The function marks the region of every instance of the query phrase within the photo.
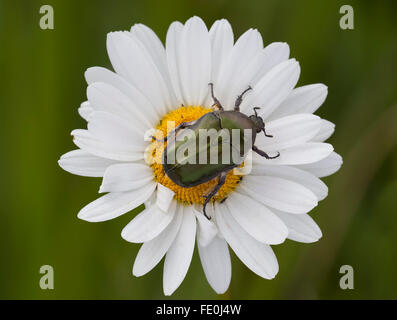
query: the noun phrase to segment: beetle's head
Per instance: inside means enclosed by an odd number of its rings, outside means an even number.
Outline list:
[[[263,119],[261,117],[257,115],[257,109],[261,109],[259,107],[255,107],[254,110],[255,114],[250,116],[249,117],[254,124],[256,132],[258,133],[264,130],[265,125]]]

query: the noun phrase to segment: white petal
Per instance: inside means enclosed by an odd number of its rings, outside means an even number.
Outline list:
[[[104,141],[100,140],[87,130],[78,129],[71,132],[74,137],[73,141],[77,146],[83,150],[96,156],[114,160],[123,161],[134,161],[138,160],[143,159],[143,152],[138,152],[134,150],[131,150],[122,146],[116,146]]]
[[[168,73],[167,68],[165,50],[163,45],[153,30],[146,26],[142,24],[135,24],[130,28],[131,35],[140,41],[150,55],[153,61],[161,72],[165,75]]]
[[[298,168],[303,169],[307,171],[320,178],[325,177],[331,175],[339,170],[343,162],[343,161],[342,157],[338,154],[334,152],[332,152],[329,156],[317,162],[306,164],[304,164],[296,166]]]
[[[79,150],[74,150],[62,155],[58,163],[61,168],[73,174],[90,177],[102,177],[106,169],[110,166],[116,163],[116,161],[110,160],[103,158],[98,157],[82,150],[78,149]]]
[[[278,271],[278,263],[273,251],[269,245],[263,244],[257,241],[241,228],[237,222],[234,219],[224,204],[220,204],[216,209],[216,221],[221,233],[227,242],[242,262],[255,273],[263,278],[270,279],[274,278]]]
[[[276,209],[291,213],[301,214],[308,212],[317,206],[318,200],[314,193],[302,185],[292,181],[276,177],[266,176],[245,176],[240,184],[241,192],[264,204]]]
[[[332,122],[322,119],[322,123],[319,131],[316,135],[311,141],[316,142],[323,142],[325,141],[333,134],[335,130],[335,126]]]
[[[227,90],[225,89],[225,85],[218,85],[216,82],[213,87],[216,88],[220,87],[219,91],[224,92],[225,97],[221,97],[220,100],[221,103],[225,109],[232,109],[235,105],[236,100],[238,96],[250,86],[252,87],[256,82],[253,80],[263,65],[264,61],[266,57],[266,52],[263,50],[259,52],[252,59],[248,60],[244,66],[237,74],[233,75],[234,78],[229,79],[227,85]],[[248,91],[244,95],[244,99],[252,92]],[[215,92],[215,96],[219,99],[216,94],[216,89]]]
[[[226,109],[232,109],[234,105],[234,101],[241,92],[240,87],[236,85],[234,86],[235,81],[239,81],[240,74],[256,55],[260,53],[263,48],[263,43],[261,35],[257,30],[251,29],[242,34],[236,42],[231,51],[222,65],[217,79],[214,79],[214,91],[215,95],[221,103]],[[248,87],[250,83],[246,83],[244,86]]]
[[[134,112],[140,113],[144,114],[145,117],[149,119],[152,126],[156,125],[159,119],[162,115],[156,107],[152,105],[150,101],[136,88],[131,84],[119,75],[107,69],[100,67],[91,67],[85,72],[85,76],[86,80],[89,85],[99,82],[106,83],[119,90],[130,99],[130,101],[134,103],[135,107]]]
[[[88,101],[86,101],[82,103],[79,108],[78,111],[81,117],[87,121],[89,116],[93,111],[95,109],[93,109]]]
[[[265,127],[266,133],[274,136],[271,138],[267,137],[263,134],[258,134],[255,143],[260,149],[268,151],[276,151],[284,149],[307,142],[317,135],[322,125],[321,117],[310,114],[299,114],[285,117],[266,123]]]
[[[287,59],[289,54],[289,48],[287,44],[283,43],[274,43],[260,51],[253,57],[247,61],[246,65],[237,73],[239,74],[229,81],[227,100],[221,101],[227,108],[234,106],[236,98],[245,90],[250,86],[255,86],[264,75],[276,65]],[[252,93],[248,91],[243,98]]]
[[[151,206],[156,204],[157,194],[157,192],[154,192],[144,203],[145,208],[147,208]],[[158,184],[157,185],[158,187]]]
[[[327,96],[328,90],[327,86],[320,84],[311,84],[294,89],[290,94],[284,101],[270,116],[268,120],[273,120],[285,116],[293,114],[302,113],[313,113],[322,105],[325,100]]]
[[[157,197],[156,204],[161,210],[166,211],[168,210],[174,196],[175,192],[166,187],[161,184],[158,184],[157,191]]]
[[[265,206],[249,197],[234,191],[225,202],[227,207],[234,218],[247,233],[258,241],[267,244],[279,244],[285,241],[288,234],[288,230],[282,221]]]
[[[102,111],[113,114],[122,118],[126,119],[131,126],[137,127],[140,131],[144,132],[152,127],[151,122],[151,117],[146,115],[147,112],[143,111],[131,101],[131,99],[119,90],[111,85],[101,82],[94,82],[87,87],[87,96],[93,109],[97,111]]]
[[[127,192],[119,193],[109,193],[92,202],[79,211],[78,218],[91,222],[97,222],[109,220],[117,217],[139,206],[151,196],[154,191],[156,184],[153,182],[139,189]]]
[[[177,205],[175,200],[172,205],[166,213],[157,206],[158,205],[153,205],[147,208],[139,214],[132,220],[129,223],[122,231],[121,236],[127,241],[134,243],[140,243],[150,241],[156,237],[169,225],[173,218],[176,211]]]
[[[141,247],[135,260],[133,268],[133,275],[138,277],[144,275],[155,267],[160,261],[170,247],[176,236],[180,228],[183,216],[183,207],[179,205],[172,221],[168,225],[157,237],[149,241],[144,243]]]
[[[153,180],[153,173],[152,169],[145,164],[137,163],[123,163],[119,164],[115,164],[107,168],[105,172],[101,186],[99,192],[121,192],[138,189],[144,186]]]
[[[322,233],[319,227],[314,221],[308,214],[304,214],[298,215],[281,212],[277,212],[277,215],[282,219],[289,229],[289,233],[288,238],[295,241],[299,242],[310,243],[318,241],[322,237]]]
[[[284,150],[277,150],[280,152],[280,156],[274,159],[267,159],[258,155],[254,152],[253,161],[259,163],[266,165],[298,165],[312,163],[317,162],[325,158],[331,154],[333,150],[332,145],[326,143],[308,142],[298,145],[294,146]],[[268,155],[275,155],[275,152],[271,153]]]
[[[178,67],[180,79],[180,86],[182,90],[185,105],[202,105],[208,93],[208,83],[210,82],[211,74],[211,46],[208,31],[203,21],[197,17],[193,17],[187,21],[182,31],[179,48],[178,61]]]
[[[199,244],[203,247],[207,246],[214,238],[217,234],[218,231],[216,226],[213,222],[213,221],[207,219],[202,212],[197,210],[193,208],[193,211],[196,216],[198,224],[198,228],[197,239]],[[208,203],[207,208],[207,213],[210,217],[214,216],[213,209],[213,205]]]
[[[125,78],[142,93],[150,101],[153,106],[157,107],[160,112],[165,113],[172,103],[169,93],[162,77],[158,69],[151,59],[150,55],[142,44],[129,35],[129,32],[114,32],[108,34],[107,41],[107,46],[109,57],[116,72]]]
[[[181,40],[181,36],[183,28],[183,26],[180,22],[176,21],[171,24],[167,32],[166,41],[166,51],[167,63],[169,71],[171,82],[175,93],[179,103],[183,103],[183,99],[181,83],[178,66],[179,60],[179,49]]]
[[[304,170],[299,169],[294,167],[286,166],[274,166],[256,165],[251,169],[250,175],[255,176],[270,176],[282,178],[293,181],[297,183],[301,184],[313,192],[317,197],[319,201],[324,199],[328,193],[328,189],[324,182],[312,174]]]
[[[176,237],[166,255],[164,263],[163,282],[164,295],[170,295],[179,287],[186,275],[191,261],[194,249],[196,229],[196,219],[191,207],[184,207],[182,224]]]
[[[203,247],[198,242],[198,249],[201,262],[207,279],[209,283],[214,290],[218,294],[222,294],[228,289],[231,279],[231,263],[230,256],[228,248],[226,241],[218,237],[214,237],[214,239],[207,246]]]
[[[132,36],[139,40],[144,46],[151,57],[153,62],[157,67],[160,72],[164,82],[170,95],[171,101],[171,106],[174,106],[178,105],[170,80],[166,57],[165,49],[162,43],[153,30],[142,24],[135,24],[130,31]]]
[[[243,112],[247,112],[254,107],[260,107],[258,113],[263,119],[267,120],[267,118],[280,104],[290,93],[295,86],[299,78],[300,70],[299,64],[295,59],[291,59],[278,64],[272,68],[253,88],[243,101],[240,107]]]
[[[113,146],[122,148],[127,151],[136,152],[144,152],[147,142],[144,141],[144,133],[133,126],[124,119],[107,112],[95,111],[90,116],[88,124],[88,130],[97,139]]]
[[[212,56],[212,72],[211,81],[215,81],[219,74],[221,67],[224,62],[226,58],[230,53],[233,47],[234,37],[231,25],[226,19],[216,20],[210,29],[209,34],[211,42]]]
[[[289,58],[290,51],[289,47],[287,43],[277,42],[273,42],[264,48],[260,57],[262,63],[256,72],[254,77],[251,81],[251,85],[255,85],[266,73],[270,71],[273,67]]]

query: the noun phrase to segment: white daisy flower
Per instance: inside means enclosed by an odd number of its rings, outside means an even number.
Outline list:
[[[165,47],[151,29],[141,24],[134,25],[130,31],[109,33],[107,39],[107,50],[115,72],[99,67],[89,68],[85,74],[88,85],[86,102],[82,103],[78,113],[88,122],[87,129],[74,130],[72,134],[79,149],[63,154],[58,164],[65,170],[77,175],[103,178],[99,193],[108,193],[89,204],[79,212],[78,217],[86,221],[97,222],[113,219],[145,203],[145,208],[122,230],[122,238],[133,243],[143,243],[133,265],[133,275],[142,276],[152,269],[164,258],[163,288],[166,295],[171,295],[182,282],[189,268],[196,240],[202,265],[209,284],[218,294],[226,292],[231,279],[230,247],[247,267],[263,278],[273,279],[278,271],[278,263],[271,246],[284,242],[286,238],[307,243],[317,241],[322,235],[318,226],[307,213],[327,196],[327,186],[319,179],[337,172],[343,161],[330,144],[324,143],[334,132],[334,124],[313,114],[321,105],[327,96],[327,87],[321,83],[295,88],[300,74],[298,61],[289,58],[289,47],[286,43],[276,42],[264,47],[260,33],[254,29],[248,30],[234,42],[233,30],[227,20],[216,21],[209,30],[200,18],[192,17],[184,25],[177,21],[171,24],[167,34]],[[213,219],[209,220],[203,215],[202,204],[209,189],[217,184],[217,179],[189,188],[181,187],[168,177],[160,162],[147,163],[147,150],[159,142],[143,138],[149,130],[155,128],[168,135],[165,121],[174,121],[176,125],[188,121],[193,121],[210,112],[213,104],[209,83],[213,83],[214,95],[226,110],[233,110],[236,98],[251,85],[252,90],[246,91],[239,110],[248,115],[253,115],[253,107],[261,107],[256,111],[266,124],[266,130],[273,138],[258,134],[254,145],[267,153],[280,155],[269,160],[253,152],[252,171],[247,175],[239,176],[230,171],[224,184],[207,207],[207,214]],[[160,155],[155,152],[148,153],[152,160]]]

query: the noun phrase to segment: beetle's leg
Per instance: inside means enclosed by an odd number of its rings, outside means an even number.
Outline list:
[[[265,136],[268,137],[273,138],[273,135],[270,135],[266,133],[265,128],[264,126],[262,130],[263,131]]]
[[[203,212],[206,218],[209,220],[212,219],[206,213],[206,206],[210,201],[217,193],[222,186],[225,182],[226,178],[226,174],[227,173],[223,172],[219,175],[219,179],[218,183],[212,190],[209,194],[204,196],[205,200],[203,207]]]
[[[239,108],[243,100],[243,97],[245,93],[252,89],[251,85],[250,87],[249,85],[248,88],[243,91],[237,98],[235,102],[235,103],[234,111],[238,111],[241,109]]]
[[[213,85],[213,83],[209,83],[209,85],[211,89],[211,95],[214,102],[213,106],[215,106],[219,109],[218,110],[222,111],[224,110],[221,104],[218,99],[214,96]]]
[[[221,116],[220,118],[218,111],[217,113],[216,111],[212,113],[218,118],[219,122],[219,125],[221,129],[222,127],[222,121]]]
[[[151,136],[152,139],[159,142],[166,142],[170,136],[174,134],[175,135],[181,130],[190,127],[193,123],[191,122],[183,122],[180,124],[173,130],[164,138],[162,139],[158,139],[154,136]]]
[[[262,156],[266,158],[267,159],[274,159],[280,156],[280,154],[278,151],[276,156],[270,156],[266,153],[263,151],[259,149],[254,145],[252,148],[253,151]]]

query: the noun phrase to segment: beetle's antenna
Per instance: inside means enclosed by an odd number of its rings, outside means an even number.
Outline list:
[[[257,113],[256,109],[257,110],[261,108],[259,107],[255,107],[253,108],[256,118],[258,116]]]

